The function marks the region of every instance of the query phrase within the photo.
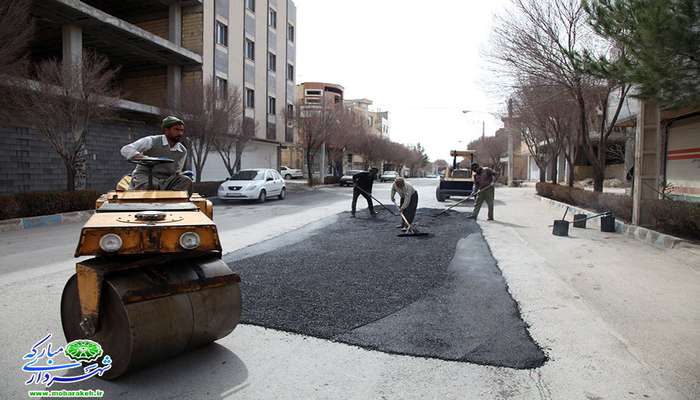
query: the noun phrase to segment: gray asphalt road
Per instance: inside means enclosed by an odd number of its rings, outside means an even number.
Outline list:
[[[478,226],[461,213],[434,219],[435,209],[419,209],[416,220],[430,236],[420,238],[396,237],[398,219],[385,212],[376,218],[350,218],[347,212],[310,226],[230,254],[224,259],[242,278],[243,322],[330,339],[386,352],[517,368],[534,368],[542,365],[547,358],[531,338]]]

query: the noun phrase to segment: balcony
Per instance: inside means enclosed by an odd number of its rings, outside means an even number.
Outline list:
[[[32,46],[32,54],[34,58],[60,57],[62,47],[60,29],[64,24],[73,24],[81,27],[83,31],[83,47],[93,49],[106,56],[115,64],[127,67],[162,65],[201,66],[203,60],[200,55],[140,28],[124,20],[107,13],[84,2],[76,0],[44,0],[33,3],[32,14],[36,18],[37,36]],[[137,3],[149,5],[157,4],[167,13],[167,6],[163,2],[150,0]],[[108,2],[114,4],[120,2]]]

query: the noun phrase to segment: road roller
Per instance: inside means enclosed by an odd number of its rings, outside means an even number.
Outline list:
[[[111,368],[100,378],[114,379],[128,372],[210,343],[231,333],[239,322],[241,309],[240,277],[221,260],[222,250],[213,216],[213,203],[197,194],[184,191],[128,190],[129,177],[125,177],[114,190],[103,195],[96,201],[96,211],[82,228],[74,257],[94,256],[76,263],[76,273],[66,282],[61,301],[61,321],[67,342],[79,339],[90,339],[99,343],[112,360]],[[173,160],[155,158],[134,161],[152,171],[153,166]]]

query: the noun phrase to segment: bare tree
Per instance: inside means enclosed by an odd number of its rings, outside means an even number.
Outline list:
[[[187,128],[187,138],[189,150],[188,155],[191,159],[195,170],[195,182],[201,182],[203,169],[210,153],[215,150],[218,138],[224,135],[228,130],[230,119],[227,113],[227,107],[240,107],[240,102],[234,100],[228,101],[227,96],[223,96],[215,85],[211,81],[203,84],[196,82],[182,89],[181,112]]]
[[[308,184],[313,187],[313,165],[316,157],[322,146],[327,143],[340,124],[339,115],[343,110],[338,106],[324,102],[320,105],[298,105],[295,109],[297,110],[294,120],[299,132],[301,142],[305,152],[307,168]]]
[[[0,82],[0,115],[3,119],[11,117],[14,113],[14,95],[18,85],[17,79],[26,76],[28,46],[33,35],[33,27],[29,13],[30,5],[30,0],[15,0],[0,2]]]
[[[533,79],[563,88],[576,106],[578,139],[594,171],[594,189],[602,192],[606,160],[605,156],[607,143],[630,87],[623,82],[599,79],[588,73],[580,62],[579,52],[585,48],[592,54],[610,51],[609,44],[596,35],[586,24],[586,16],[580,0],[513,0],[513,10],[500,18],[494,32],[494,46],[493,57],[515,81],[525,81]],[[613,93],[618,94],[613,104],[609,104]]]
[[[499,176],[502,175],[503,165],[500,160],[503,154],[507,152],[507,137],[503,135],[497,135],[480,138],[469,143],[468,148],[477,151],[477,159],[480,164],[490,166]]]
[[[573,127],[576,116],[576,108],[564,88],[556,84],[552,85],[532,77],[529,81],[521,84],[512,103],[517,115],[514,119],[521,127],[522,138],[540,170],[540,180],[544,181],[547,169],[552,166],[552,171],[556,172],[556,159],[558,155],[564,153],[572,172],[578,146],[569,147],[568,143],[579,134]],[[556,173],[553,173],[552,178],[553,183],[556,183]]]
[[[257,124],[250,118],[245,118],[243,113],[242,100],[240,96],[240,91],[234,87],[224,98],[220,98],[217,103],[217,110],[215,114],[215,129],[219,130],[220,134],[215,135],[212,139],[216,150],[220,156],[230,177],[241,169],[241,162],[242,154],[247,144],[255,135],[257,128]]]
[[[335,176],[342,175],[343,158],[347,150],[353,151],[363,129],[361,116],[355,111],[351,109],[338,109],[338,124],[336,128],[329,137],[327,144],[328,156],[333,166],[333,171]]]
[[[36,65],[33,80],[24,81],[13,100],[17,103],[15,109],[20,113],[24,121],[39,132],[50,144],[63,161],[66,171],[66,190],[71,191],[76,189],[77,180],[85,177],[86,140],[90,132],[90,124],[113,116],[119,96],[119,91],[112,86],[117,71],[109,68],[109,63],[107,59],[90,52],[85,52],[80,64],[67,66],[56,60],[48,60]]]

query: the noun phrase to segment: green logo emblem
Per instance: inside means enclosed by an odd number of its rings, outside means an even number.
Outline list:
[[[65,346],[64,352],[67,357],[76,362],[81,362],[85,363],[95,361],[104,353],[99,343],[91,340],[74,340]]]

